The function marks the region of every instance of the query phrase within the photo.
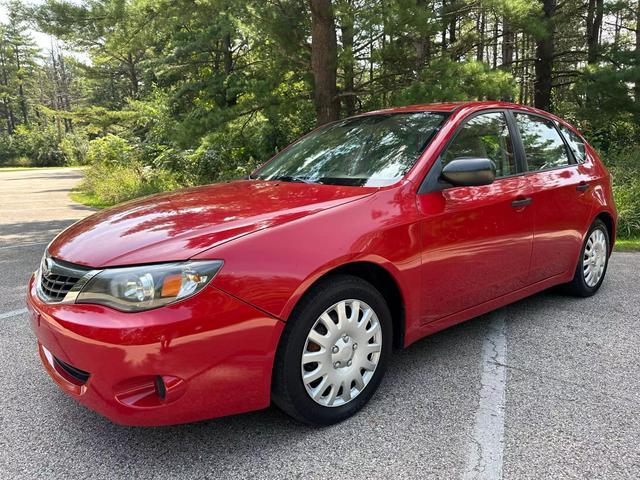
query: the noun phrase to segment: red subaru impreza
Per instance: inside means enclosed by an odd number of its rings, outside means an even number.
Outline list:
[[[573,127],[556,117],[534,109],[506,103],[473,102],[414,106],[373,112],[323,126],[288,147],[246,179],[143,198],[95,214],[63,231],[48,247],[38,271],[31,278],[27,302],[44,367],[61,388],[85,405],[120,423],[138,425],[175,424],[266,408],[272,401],[291,416],[308,423],[329,424],[351,416],[369,400],[381,381],[393,347],[404,347],[429,334],[558,284],[579,297],[593,295],[603,282],[615,235],[616,217],[610,178],[595,152]]]

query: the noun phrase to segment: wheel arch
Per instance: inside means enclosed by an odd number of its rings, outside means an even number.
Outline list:
[[[613,250],[615,242],[615,237],[616,233],[615,222],[612,215],[608,211],[603,211],[595,216],[594,221],[599,219],[604,223],[607,229],[607,232],[609,236],[610,243],[609,250],[609,255]]]
[[[380,293],[387,303],[392,317],[393,343],[394,348],[403,348],[406,325],[406,316],[405,301],[399,283],[390,271],[386,268],[377,263],[367,260],[358,260],[349,262],[332,268],[313,280],[304,290],[290,310],[290,314],[305,296],[309,290],[319,283],[335,275],[350,275],[361,279],[373,285]]]

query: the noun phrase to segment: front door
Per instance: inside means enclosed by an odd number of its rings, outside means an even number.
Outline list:
[[[530,186],[526,177],[522,175],[514,154],[513,133],[503,112],[494,111],[473,116],[462,125],[433,167],[439,170],[453,159],[476,157],[489,158],[496,164],[496,179],[491,185],[470,187],[450,186],[418,195],[418,208],[424,216],[421,226],[422,246],[422,323],[428,323],[483,303],[525,286],[528,275],[532,248],[533,219],[529,205],[531,198]]]

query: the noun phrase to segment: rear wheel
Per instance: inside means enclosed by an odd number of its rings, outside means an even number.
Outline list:
[[[286,327],[278,349],[274,369],[272,396],[274,403],[291,416],[305,423],[327,425],[341,421],[356,413],[371,397],[381,381],[388,359],[392,343],[391,315],[383,297],[372,285],[356,277],[342,275],[331,277],[313,288],[303,299],[293,313]]]
[[[608,231],[605,224],[601,220],[596,219],[590,228],[583,245],[579,261],[572,281],[564,286],[567,292],[576,296],[587,297],[596,293],[600,287],[604,279],[608,263],[610,248],[610,241]]]

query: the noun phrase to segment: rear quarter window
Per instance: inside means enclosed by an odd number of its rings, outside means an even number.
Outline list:
[[[561,133],[565,139],[574,156],[576,160],[580,163],[584,162],[586,155],[586,150],[584,142],[579,136],[565,126],[560,124],[559,129]]]

